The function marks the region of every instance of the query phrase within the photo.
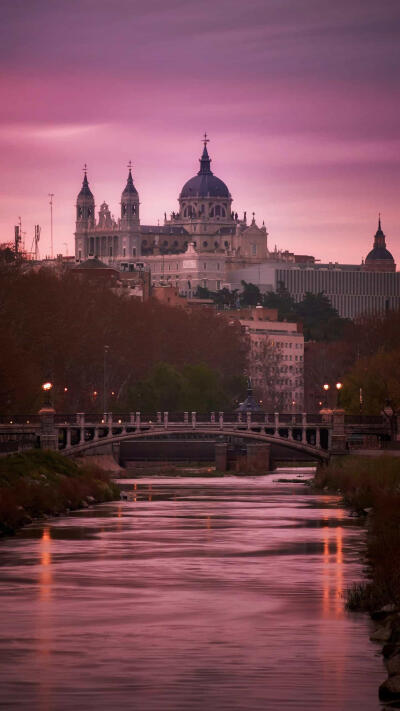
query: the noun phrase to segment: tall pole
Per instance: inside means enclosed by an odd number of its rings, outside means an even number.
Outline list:
[[[107,381],[107,358],[109,350],[109,345],[104,345],[104,349],[103,372],[103,414],[106,415],[107,413],[107,386],[108,388]]]
[[[52,260],[53,258],[53,200],[54,194],[49,192],[48,196],[50,197],[50,203],[49,201],[50,207],[50,256]]]

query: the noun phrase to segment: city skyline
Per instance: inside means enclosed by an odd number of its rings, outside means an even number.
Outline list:
[[[259,225],[264,219],[269,233],[269,246],[312,255],[321,260],[360,263],[371,248],[380,211],[388,248],[398,263],[400,259],[398,232],[399,148],[397,66],[399,55],[396,19],[400,19],[400,7],[393,1],[360,3],[296,2],[205,3],[159,2],[142,3],[121,1],[114,8],[107,2],[86,0],[73,12],[69,3],[40,1],[33,6],[23,0],[18,3],[5,2],[2,7],[2,80],[3,107],[0,118],[0,142],[3,164],[0,198],[1,242],[11,241],[20,215],[29,250],[35,223],[42,225],[41,255],[50,252],[50,215],[48,193],[54,193],[54,252],[73,252],[74,213],[85,161],[97,211],[104,199],[117,217],[129,159],[133,162],[134,179],[141,199],[141,224],[162,224],[164,213],[177,209],[177,197],[185,181],[197,172],[203,132],[208,131],[213,172],[228,184],[237,213],[255,213]]]

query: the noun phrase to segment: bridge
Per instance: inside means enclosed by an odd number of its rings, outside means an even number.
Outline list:
[[[84,456],[92,454],[111,453],[120,461],[166,459],[172,452],[179,458],[201,460],[200,442],[207,443],[209,462],[211,449],[218,469],[227,469],[234,449],[236,459],[245,455],[247,468],[268,467],[270,455],[275,459],[298,459],[326,461],[334,454],[346,454],[354,439],[368,437],[383,440],[390,438],[390,422],[383,416],[349,416],[339,409],[326,414],[304,413],[235,413],[213,412],[206,414],[191,412],[175,413],[159,412],[149,416],[137,411],[126,414],[59,414],[47,405],[36,416],[0,417],[0,452],[21,451],[34,447],[48,448],[59,451],[66,456]]]

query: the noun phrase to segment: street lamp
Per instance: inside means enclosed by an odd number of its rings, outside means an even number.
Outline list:
[[[44,394],[44,401],[43,406],[46,407],[50,407],[52,406],[51,399],[51,391],[53,387],[53,383],[52,382],[48,380],[43,383],[41,387]]]
[[[107,411],[107,358],[109,351],[109,346],[104,344],[103,372],[103,414],[106,415]]]

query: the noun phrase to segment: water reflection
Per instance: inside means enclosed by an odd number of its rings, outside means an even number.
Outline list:
[[[354,551],[362,545],[362,532],[342,509],[337,508],[337,497],[312,496],[299,485],[274,483],[272,477],[216,479],[145,479],[124,483],[131,499],[98,507],[29,528],[0,545],[0,600],[4,618],[0,633],[0,678],[3,706],[18,711],[76,711],[122,709],[145,711],[305,711],[378,710],[377,691],[383,672],[368,639],[367,620],[344,611],[343,590],[361,572]]]

